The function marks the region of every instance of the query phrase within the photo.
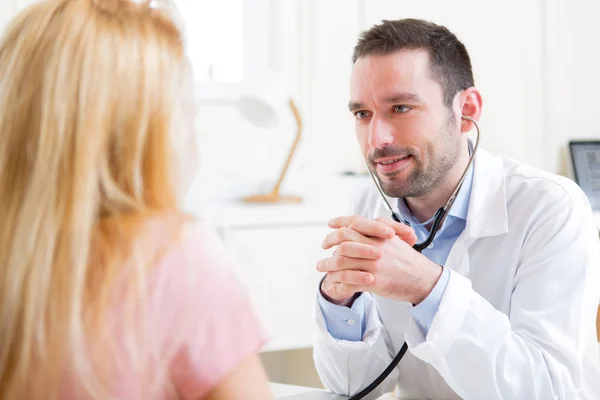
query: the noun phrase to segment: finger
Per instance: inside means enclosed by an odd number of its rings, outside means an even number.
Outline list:
[[[354,289],[353,285],[337,282],[332,282],[328,274],[323,281],[321,289],[324,294],[331,299],[337,302],[344,302],[351,298],[358,290]]]
[[[396,236],[398,236],[404,241],[411,246],[414,246],[417,240],[416,234],[413,228],[405,224],[383,218],[378,218],[375,220],[386,225],[394,230]]]
[[[337,229],[341,227],[348,227],[355,219],[362,218],[358,216],[342,216],[333,219],[328,222],[328,225],[330,228]]]
[[[356,218],[350,223],[349,228],[354,230],[366,236],[371,237],[375,237],[383,239],[392,239],[395,235],[395,231],[390,227],[386,224],[379,221],[362,218]]]
[[[322,244],[323,249],[328,249],[334,246],[336,246],[345,241],[349,241],[367,244],[374,244],[375,242],[371,239],[357,232],[350,228],[344,227],[340,227],[340,228],[328,234],[324,240]]]
[[[345,217],[340,217],[332,219],[328,224],[331,228],[337,229],[343,227],[348,227],[368,237],[377,237],[383,239],[391,239],[394,235],[398,235],[395,231],[393,227],[388,225],[386,220],[381,218],[375,219],[377,220],[368,219],[358,216],[347,216]]]
[[[367,292],[368,288],[358,285],[351,285],[343,283],[330,283],[328,289],[327,293],[329,297],[336,298],[348,298],[359,292]]]
[[[326,275],[322,282],[321,287],[321,291],[324,296],[327,300],[339,305],[351,305],[350,301],[356,292],[352,291],[351,287],[347,285],[343,286],[345,284],[339,284],[336,287],[336,283],[332,283],[328,275]]]
[[[367,260],[357,259],[341,256],[333,256],[318,261],[316,265],[316,269],[320,272],[328,272],[346,270],[350,270],[373,271],[375,268],[374,264],[374,260]]]
[[[376,260],[382,257],[382,250],[378,247],[373,245],[353,242],[346,241],[339,244],[337,248],[334,253],[334,256],[342,256],[351,258],[372,260]]]
[[[331,282],[336,283],[343,283],[347,285],[369,285],[374,282],[374,277],[371,273],[363,271],[353,270],[346,270],[340,271],[328,272],[328,278]]]

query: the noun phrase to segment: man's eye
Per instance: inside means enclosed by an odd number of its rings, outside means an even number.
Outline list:
[[[354,113],[357,119],[363,119],[369,116],[367,111],[358,111]]]
[[[410,107],[403,105],[396,105],[398,106],[394,106],[394,112],[399,113],[405,113],[409,111],[410,109]]]

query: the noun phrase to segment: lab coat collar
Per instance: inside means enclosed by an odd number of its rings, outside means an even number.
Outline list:
[[[475,157],[473,181],[467,218],[464,234],[464,239],[475,239],[484,237],[500,235],[508,232],[508,219],[506,206],[507,202],[505,190],[505,177],[503,165],[501,159],[489,153],[483,149],[479,148]]]

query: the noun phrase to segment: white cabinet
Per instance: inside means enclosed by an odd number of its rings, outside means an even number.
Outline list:
[[[248,292],[270,336],[270,340],[264,351],[312,348],[315,327],[314,315],[317,290],[322,274],[316,271],[316,262],[332,253],[321,248],[322,241],[331,230],[326,224],[331,218],[346,214],[348,201],[360,186],[368,182],[367,178],[346,177],[328,178],[309,177],[302,180],[290,179],[291,186],[289,193],[298,194],[304,197],[304,203],[293,205],[250,205],[235,200],[225,201],[208,201],[200,199],[206,194],[214,192],[215,186],[205,182],[197,182],[187,200],[187,208],[216,226],[234,262],[235,271]]]
[[[229,228],[224,237],[227,246],[235,251],[235,255],[238,261],[235,271],[248,291],[271,339],[263,350],[283,350],[312,347],[314,323],[315,294],[322,275],[315,270],[316,261],[327,255],[321,248],[321,241],[330,230],[325,221],[321,224],[305,226],[293,224],[269,227]]]

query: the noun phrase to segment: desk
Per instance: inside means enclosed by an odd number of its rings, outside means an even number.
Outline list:
[[[271,383],[271,388],[276,400],[340,400],[347,399],[347,397],[333,394],[323,390],[298,386],[288,385],[276,383]]]
[[[599,344],[600,342],[600,306],[599,306],[597,314],[597,318],[596,322],[597,328],[597,337]]]

